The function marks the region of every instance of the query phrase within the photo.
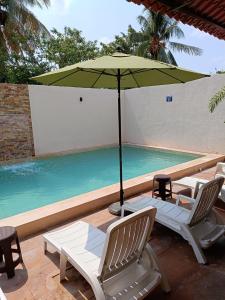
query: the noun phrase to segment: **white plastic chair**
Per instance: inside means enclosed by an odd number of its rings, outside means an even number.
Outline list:
[[[7,300],[7,299],[3,292],[1,288],[0,289],[0,300]]]
[[[110,225],[106,234],[87,223],[83,222],[78,222],[66,228],[53,232],[48,233],[44,235],[45,251],[47,250],[47,243],[51,244],[60,254],[60,280],[65,279],[67,262],[69,261],[76,269],[90,284],[97,300],[113,299],[114,300],[142,299],[149,293],[159,284],[161,283],[163,289],[167,292],[170,290],[167,280],[159,266],[157,259],[152,249],[148,243],[155,218],[156,208],[149,207],[129,216],[119,220]]]
[[[126,202],[122,208],[122,216],[124,215],[125,211],[134,212],[149,206],[157,208],[156,221],[178,233],[185,239],[187,240],[192,247],[197,259],[199,263],[205,264],[207,261],[201,248],[207,248],[219,239],[225,232],[225,226],[223,221],[213,208],[213,206],[217,198],[223,184],[225,178],[219,177],[201,186],[197,194],[196,199],[180,195],[178,196],[176,204],[175,204],[145,196],[134,202]],[[181,199],[185,199],[192,204],[192,209],[190,210],[179,205]]]
[[[206,183],[210,181],[209,180],[197,178],[195,177],[184,177],[180,179],[172,182],[174,183],[172,184],[176,184],[190,187],[195,189],[197,186],[197,188]],[[214,176],[214,179],[219,177],[223,177],[225,180],[225,163],[220,163],[222,162],[218,163],[217,162],[216,169]],[[224,184],[221,190],[221,193],[219,194],[219,198],[223,201],[225,202],[225,186]]]

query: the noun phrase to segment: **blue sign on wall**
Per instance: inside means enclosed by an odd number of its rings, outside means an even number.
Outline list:
[[[172,96],[166,96],[166,102],[172,102],[173,98]]]

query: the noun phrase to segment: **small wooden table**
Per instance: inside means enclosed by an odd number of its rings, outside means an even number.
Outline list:
[[[162,199],[162,200],[166,200],[168,198],[172,199],[172,188],[171,177],[167,175],[163,174],[157,174],[159,175],[155,175],[153,179],[153,188],[152,197],[158,197]],[[169,184],[169,189],[166,188],[166,185]]]
[[[19,263],[23,263],[22,255],[19,242],[18,236],[15,228],[10,226],[3,226],[5,227],[0,227],[0,273],[2,273],[6,272],[7,274],[8,279],[13,277],[15,274],[15,268]],[[19,254],[18,255],[18,256],[14,261],[13,257],[13,253]],[[12,244],[16,244],[17,248],[12,248]]]

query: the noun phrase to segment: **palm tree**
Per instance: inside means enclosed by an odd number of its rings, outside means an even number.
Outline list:
[[[44,6],[48,7],[50,4],[50,0],[0,0],[0,48],[8,53],[12,51],[19,53],[25,45],[23,45],[23,42],[17,42],[22,40],[22,38],[28,34],[26,33],[48,33],[46,28],[34,15],[28,8],[28,6],[31,7],[37,6],[41,8]]]
[[[220,102],[224,101],[225,99],[225,86],[220,90],[210,99],[209,104],[209,109],[211,113],[213,112]]]
[[[147,16],[141,15],[137,17],[138,21],[141,26],[141,31],[139,37],[139,46],[137,50],[137,55],[148,57],[168,63],[172,64],[177,65],[176,61],[172,53],[174,51],[183,52],[190,55],[201,55],[202,51],[200,48],[172,41],[170,40],[174,38],[179,39],[184,38],[184,34],[181,28],[179,27],[178,22],[172,19],[165,15],[161,15],[158,13],[151,11],[147,9],[143,9]]]

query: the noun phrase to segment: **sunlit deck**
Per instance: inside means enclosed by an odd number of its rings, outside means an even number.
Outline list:
[[[167,295],[162,292],[160,288],[155,290],[153,294],[149,295],[148,299],[183,299],[215,299],[225,299],[225,239],[215,245],[205,252],[210,264],[204,266],[198,264],[191,248],[188,243],[175,233],[158,224],[155,224],[151,242],[151,244],[158,256],[171,284],[172,292]],[[59,281],[59,256],[55,253],[50,253],[46,256],[43,251],[42,233],[21,241],[21,245],[24,262],[24,266],[19,265],[16,270],[16,274],[13,279],[7,280],[6,274],[0,275],[0,285],[8,299],[72,299],[94,299],[92,291],[87,282],[72,269],[68,273],[68,280],[62,284]],[[109,214],[107,209],[103,209],[81,219],[85,220],[105,231],[110,223],[118,218]],[[214,168],[211,168],[195,175],[195,177],[211,179],[214,173]],[[46,228],[47,231],[53,228]]]

